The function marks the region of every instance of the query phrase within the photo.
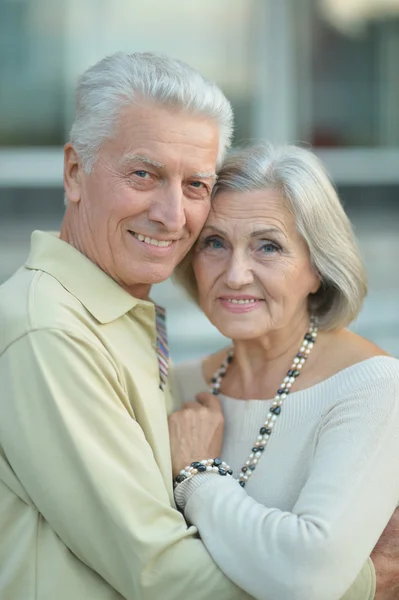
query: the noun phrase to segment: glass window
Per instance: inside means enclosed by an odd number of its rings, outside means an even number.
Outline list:
[[[0,101],[3,117],[0,121],[0,146],[35,145],[61,145],[64,139],[63,112],[64,103],[62,66],[63,62],[63,41],[62,36],[63,16],[59,9],[59,4],[41,0],[33,2],[26,0],[0,0]]]
[[[373,20],[357,22],[354,15],[347,9],[343,10],[342,21],[339,27],[327,10],[321,11],[322,0],[306,0],[292,3],[294,14],[294,30],[296,50],[296,85],[298,89],[297,124],[297,138],[321,147],[390,147],[399,145],[399,72],[397,66],[397,59],[399,51],[399,17],[397,13]],[[345,22],[345,13],[350,13],[351,21]]]
[[[241,139],[250,137],[250,113],[251,108],[249,59],[253,1],[235,0],[233,11],[229,0],[203,0],[199,3],[188,3],[175,0],[164,2],[149,0],[138,4],[129,0],[85,0],[70,0],[61,4],[52,0],[0,0],[0,103],[7,118],[0,121],[0,146],[60,145],[64,143],[73,117],[74,89],[77,78],[87,67],[106,55],[119,50],[130,52],[151,50],[168,54],[186,61],[211,80],[217,81],[231,101],[238,116],[237,136]]]

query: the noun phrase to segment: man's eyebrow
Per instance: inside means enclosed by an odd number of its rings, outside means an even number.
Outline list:
[[[144,155],[138,154],[128,154],[123,157],[121,161],[123,165],[127,165],[130,163],[136,162],[140,162],[156,167],[156,168],[165,169],[165,165],[164,164],[154,160]]]
[[[191,176],[192,178],[205,179],[212,179],[216,180],[217,178],[217,174],[213,171],[209,171],[211,172],[201,172],[195,173]]]
[[[136,161],[144,163],[155,167],[161,169],[165,169],[166,167],[164,164],[154,160],[144,155],[138,154],[128,154],[123,157],[121,161],[123,165],[127,165]],[[217,180],[217,175],[213,170],[208,172],[198,172],[191,175],[190,177],[194,178],[203,179],[212,179]]]

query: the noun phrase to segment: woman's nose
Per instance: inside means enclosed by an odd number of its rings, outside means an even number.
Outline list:
[[[251,267],[250,262],[245,256],[239,255],[233,255],[229,263],[226,273],[226,282],[228,286],[232,289],[239,289],[243,287],[252,283],[254,279],[253,274]]]

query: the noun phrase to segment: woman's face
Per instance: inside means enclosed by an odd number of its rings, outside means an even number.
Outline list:
[[[212,323],[226,336],[233,339],[253,339],[269,333],[291,327],[308,318],[307,311],[307,299],[309,294],[317,291],[320,281],[311,264],[307,244],[297,231],[294,217],[288,209],[280,191],[273,189],[265,189],[249,192],[223,191],[216,196],[208,219],[196,245],[193,260],[193,266],[198,286],[201,307]]]

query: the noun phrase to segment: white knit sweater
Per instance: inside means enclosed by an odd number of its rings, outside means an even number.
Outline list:
[[[348,368],[308,389],[291,393],[285,401],[269,443],[252,477],[243,490],[234,479],[208,474],[198,475],[176,487],[176,502],[184,509],[187,520],[198,528],[202,539],[215,561],[228,577],[258,600],[338,600],[354,580],[366,561],[398,502],[399,492],[399,360],[389,357],[374,357]],[[225,432],[222,457],[238,474],[248,455],[273,400],[237,400],[220,394],[225,418]],[[182,400],[189,401],[208,387],[202,375],[202,361],[176,364],[176,376]]]

